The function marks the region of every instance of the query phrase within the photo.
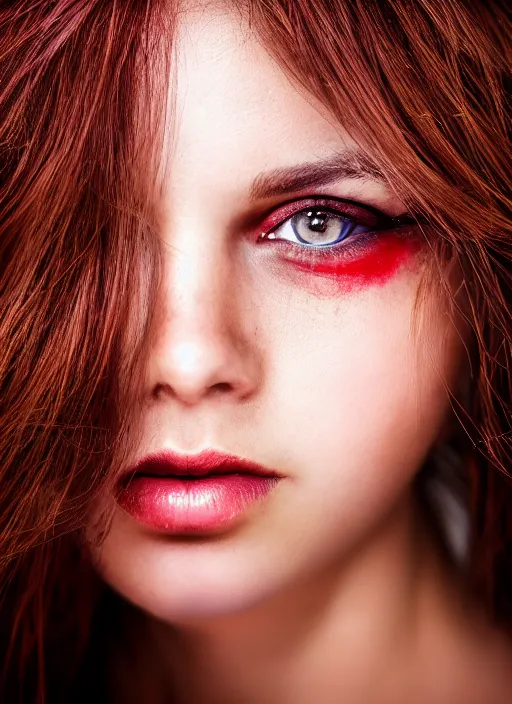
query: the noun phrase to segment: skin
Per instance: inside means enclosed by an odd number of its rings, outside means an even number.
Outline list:
[[[93,556],[103,579],[137,608],[126,607],[126,631],[132,654],[117,658],[119,701],[165,702],[172,692],[177,702],[398,702],[503,702],[503,645],[464,600],[449,566],[443,561],[412,491],[413,477],[444,430],[450,409],[446,386],[456,389],[462,364],[462,342],[442,300],[431,298],[413,331],[413,311],[427,256],[411,235],[398,246],[399,252],[386,276],[351,276],[338,264],[326,273],[296,264],[277,242],[257,240],[266,216],[285,203],[318,195],[361,202],[396,217],[406,210],[386,184],[345,178],[325,186],[252,201],[250,195],[252,182],[261,173],[328,158],[357,146],[321,106],[294,86],[236,14],[210,4],[180,16],[174,134],[162,156],[166,176],[158,217],[164,256],[164,279],[147,368],[147,402],[143,410],[143,440],[135,460],[166,447],[188,454],[212,447],[265,465],[287,475],[265,501],[249,510],[235,527],[218,535],[192,539],[159,536],[116,508],[110,533]]]

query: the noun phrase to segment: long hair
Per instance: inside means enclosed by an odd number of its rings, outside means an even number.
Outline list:
[[[109,485],[137,438],[136,414],[143,382],[140,360],[144,358],[153,299],[158,285],[158,251],[150,213],[151,178],[144,181],[138,175],[153,173],[152,147],[161,131],[155,106],[161,92],[157,68],[165,58],[161,38],[171,36],[158,2],[86,0],[61,0],[49,3],[26,0],[0,5],[0,488],[0,632],[4,689],[0,701],[43,701],[45,691],[53,699],[52,681],[73,673],[85,643],[96,592],[93,576],[83,560],[79,537],[92,499]]]
[[[152,312],[160,280],[158,236],[152,225],[151,205],[157,184],[158,145],[165,127],[160,120],[166,97],[161,81],[172,45],[175,8],[161,0],[23,0],[0,4],[0,651],[5,653],[0,701],[62,701],[84,654],[99,586],[83,554],[80,537],[94,497],[111,488],[117,472],[136,443]],[[465,316],[472,332],[470,402],[454,408],[467,442],[462,442],[472,524],[470,576],[492,615],[503,624],[512,616],[512,494],[508,478],[511,467],[512,276],[510,67],[512,63],[512,30],[505,2],[396,0],[248,0],[240,5],[264,44],[294,81],[319,99],[376,163],[402,201],[424,222],[423,232],[435,263],[454,256],[461,267]],[[440,266],[434,267],[429,285],[444,285]]]

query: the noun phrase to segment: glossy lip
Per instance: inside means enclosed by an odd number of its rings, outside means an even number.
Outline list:
[[[249,507],[265,498],[284,475],[245,459],[213,450],[207,450],[194,455],[185,455],[166,450],[145,457],[124,473],[119,482],[116,499],[121,509],[139,523],[159,532],[176,535],[196,535],[222,532],[240,522]]]

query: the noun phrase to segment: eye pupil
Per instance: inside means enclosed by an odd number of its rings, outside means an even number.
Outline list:
[[[321,211],[310,211],[306,214],[310,220],[309,225],[310,229],[316,232],[325,233],[327,226],[327,221],[330,215]]]

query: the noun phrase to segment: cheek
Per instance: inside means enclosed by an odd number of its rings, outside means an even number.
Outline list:
[[[280,435],[287,438],[287,445],[299,465],[304,457],[311,467],[318,461],[323,479],[332,471],[342,483],[352,475],[360,481],[368,474],[376,478],[397,470],[414,473],[438,435],[450,404],[445,384],[449,385],[458,368],[459,348],[457,334],[444,313],[441,300],[435,307],[435,315],[422,317],[421,329],[415,330],[413,314],[419,278],[414,274],[403,273],[387,286],[369,289],[364,296],[348,297],[334,301],[302,300],[302,306],[284,305],[274,341],[274,351],[280,362],[271,385],[276,392]],[[311,480],[322,483],[319,473],[310,473]]]

